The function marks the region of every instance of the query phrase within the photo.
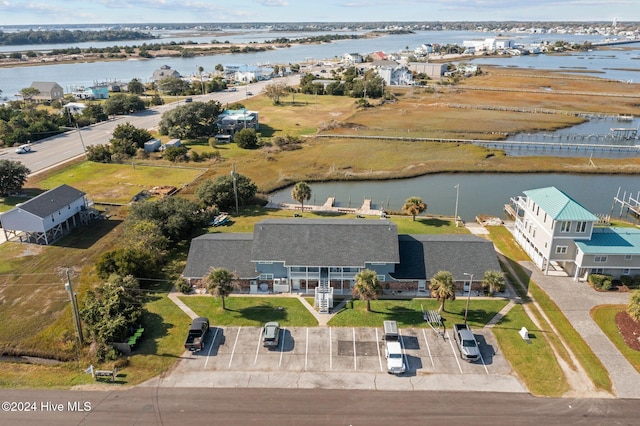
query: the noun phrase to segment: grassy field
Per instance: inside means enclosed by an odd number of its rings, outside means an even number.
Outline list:
[[[279,321],[282,326],[317,326],[317,321],[309,311],[304,307],[300,301],[292,297],[251,297],[233,296],[225,299],[226,311],[221,308],[221,299],[208,296],[183,296],[179,298],[198,315],[208,317],[212,325],[219,326],[231,325],[236,326],[260,326],[269,321]]]
[[[344,309],[329,321],[328,325],[342,327],[380,327],[384,320],[392,320],[397,321],[400,327],[428,327],[422,316],[422,307],[426,310],[437,310],[440,303],[433,299],[424,299],[418,298],[407,301],[403,300],[371,300],[371,312],[366,312],[366,301],[354,300],[353,308]],[[481,328],[503,308],[509,302],[501,299],[473,299],[470,304],[468,315],[468,322],[471,327]],[[447,301],[445,305],[445,311],[441,312],[444,323],[447,328],[451,328],[454,323],[463,322],[466,303],[466,299],[453,301]]]
[[[97,202],[126,203],[130,202],[135,195],[143,190],[149,190],[156,186],[173,186],[180,188],[193,181],[203,174],[205,169],[192,167],[151,166],[126,164],[107,164],[85,161],[47,176],[41,179],[29,181],[29,185],[36,185],[44,190],[52,189],[62,184],[66,184],[86,192],[89,198]]]
[[[516,305],[492,330],[498,340],[501,352],[509,362],[516,373],[522,380],[532,394],[540,396],[559,397],[569,390],[569,386],[562,370],[555,359],[555,355],[544,336],[549,334],[548,332],[537,328],[529,318],[521,305]],[[521,327],[526,327],[529,331],[531,345],[522,339],[518,333]]]
[[[601,305],[592,309],[590,313],[593,319],[607,336],[611,342],[615,345],[620,352],[635,369],[640,373],[640,352],[632,349],[625,343],[617,327],[615,319],[616,314],[626,310],[627,306],[625,305]]]

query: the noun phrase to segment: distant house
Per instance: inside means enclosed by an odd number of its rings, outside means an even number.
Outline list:
[[[430,78],[439,79],[444,75],[447,70],[447,65],[448,64],[415,62],[412,62],[407,65],[409,70],[419,74],[424,74]]]
[[[157,82],[166,78],[171,77],[177,78],[181,78],[180,73],[175,70],[171,69],[171,67],[167,65],[163,65],[158,69],[154,71],[151,80]]]
[[[387,56],[384,52],[380,51],[375,52],[370,54],[372,60],[374,61],[383,60],[387,60]]]
[[[95,99],[107,99],[109,96],[109,90],[107,85],[102,85],[100,86],[93,86],[86,89],[88,92],[92,94],[94,100]]]
[[[376,73],[381,77],[387,86],[409,86],[414,84],[413,76],[411,72],[406,66],[399,65],[393,62],[394,66],[381,66],[375,68]]]
[[[27,201],[0,215],[0,222],[6,239],[45,245],[50,244],[70,231],[73,227],[87,223],[91,217],[86,198],[85,193],[70,186],[64,184],[45,192]]]
[[[58,84],[54,82],[33,82],[30,87],[31,88],[37,89],[39,93],[33,96],[32,100],[41,102],[52,101],[63,98],[64,96],[64,91],[62,87]]]
[[[360,63],[364,62],[364,59],[362,55],[358,53],[345,53],[343,56],[343,62],[350,64]]]
[[[233,136],[237,131],[247,128],[251,128],[259,131],[259,119],[258,112],[244,109],[240,110],[224,110],[218,117],[216,124],[218,128],[218,133],[222,135],[229,135]]]

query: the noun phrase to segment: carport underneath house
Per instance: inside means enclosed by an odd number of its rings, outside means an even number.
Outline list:
[[[452,272],[458,292],[469,290],[469,277],[473,274],[472,291],[481,291],[481,280],[487,270],[500,270],[493,242],[473,235],[445,234],[398,235],[396,225],[387,220],[337,219],[298,219],[269,219],[256,223],[253,233],[213,233],[203,235],[192,240],[183,277],[197,287],[203,278],[214,268],[223,268],[236,273],[239,291],[243,293],[282,293],[317,294],[328,294],[329,304],[333,302],[333,294],[350,294],[357,273],[365,268],[376,272],[386,294],[400,294],[417,295],[428,292],[430,278],[440,271]]]

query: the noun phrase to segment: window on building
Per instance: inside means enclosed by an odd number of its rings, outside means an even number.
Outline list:
[[[539,215],[539,206],[537,206],[536,213],[536,215]]]
[[[586,232],[587,224],[587,222],[585,221],[578,221],[577,224],[576,228],[576,232],[581,233],[582,233]]]
[[[271,261],[259,261],[258,264],[264,265],[269,264],[273,264],[273,262]]]
[[[625,255],[624,258],[625,261],[628,261],[632,260],[633,256],[631,255]]]
[[[590,272],[590,273],[595,274],[601,274],[605,271],[601,268],[592,268]]]
[[[622,270],[622,274],[625,275],[630,275],[630,269],[628,268],[626,268]]]
[[[566,254],[567,252],[568,246],[557,246],[556,249],[556,254]]]
[[[607,258],[606,254],[605,256],[600,255],[602,256],[594,256],[594,262],[602,263],[607,262]]]
[[[545,212],[543,222],[546,223],[547,218],[547,214]]]
[[[571,224],[571,222],[569,221],[562,221],[561,224],[561,229],[560,231],[565,233],[570,232]]]
[[[274,278],[274,274],[262,273],[264,274],[260,274],[259,279],[262,280],[272,280]]]

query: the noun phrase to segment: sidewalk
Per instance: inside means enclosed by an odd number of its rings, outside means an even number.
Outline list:
[[[543,275],[531,261],[522,261],[520,265],[531,273],[531,277],[551,298],[558,306],[572,325],[590,347],[608,371],[613,383],[613,390],[618,398],[640,398],[640,375],[622,355],[590,316],[590,311],[594,306],[608,304],[627,304],[629,299],[629,293],[615,293],[595,292],[586,282],[577,282],[568,277],[548,276]]]

